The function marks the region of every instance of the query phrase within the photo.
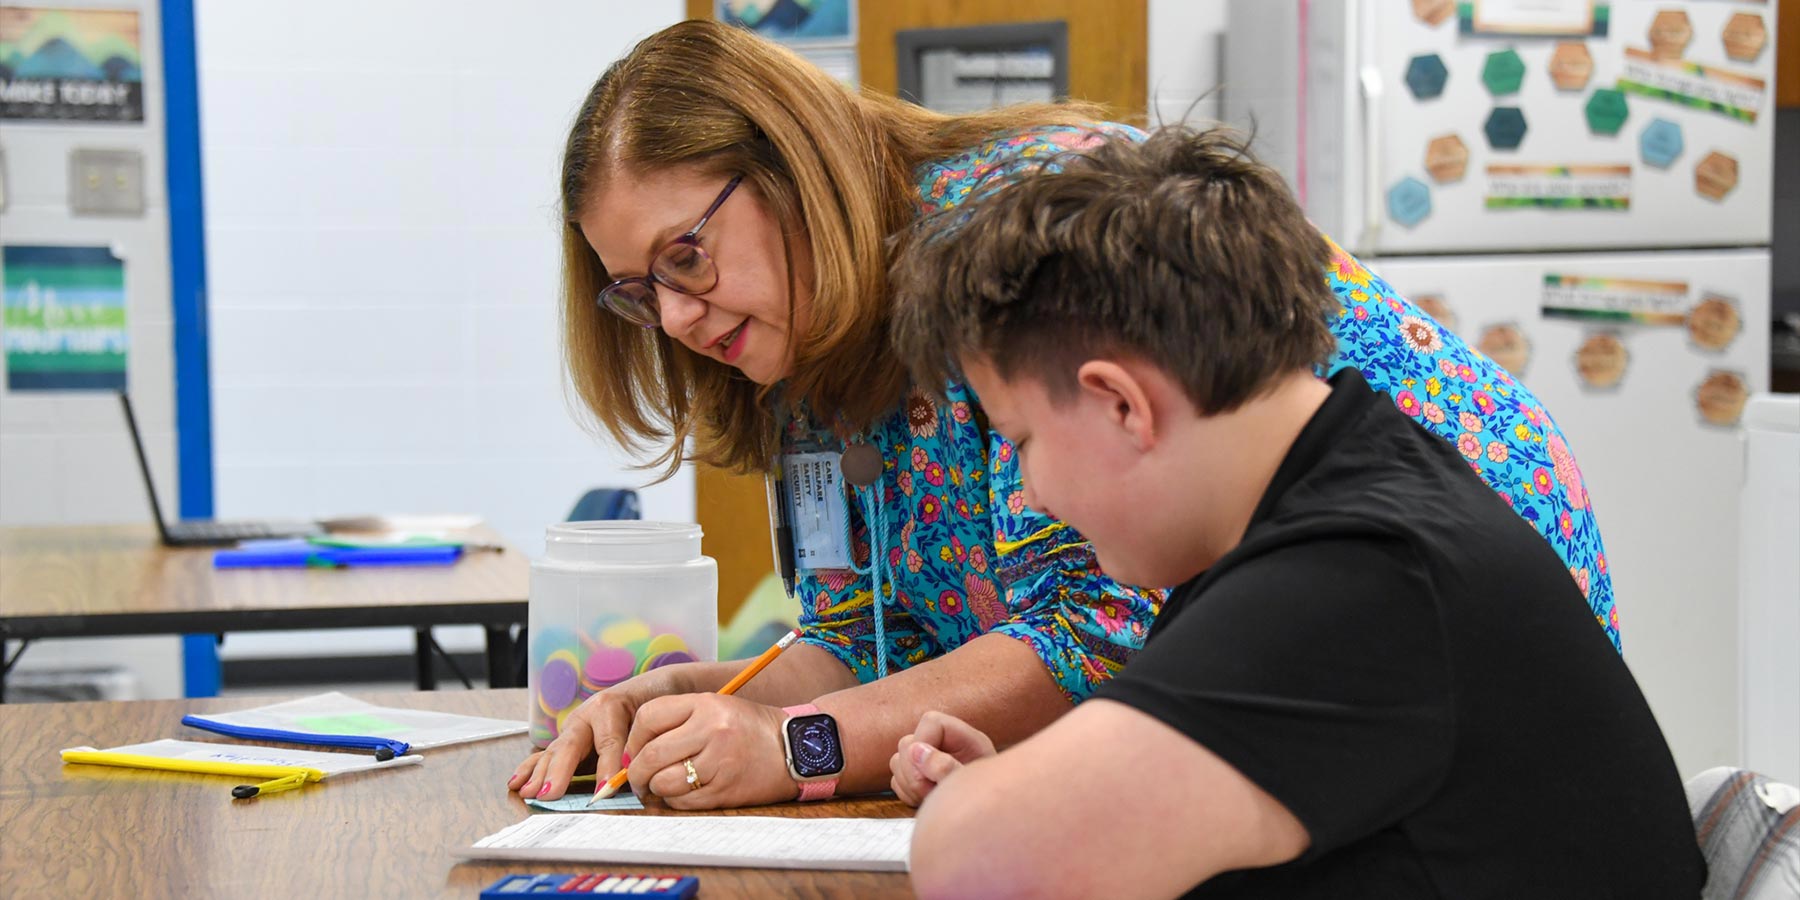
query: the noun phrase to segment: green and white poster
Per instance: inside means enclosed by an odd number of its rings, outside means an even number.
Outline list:
[[[7,388],[11,391],[122,391],[126,385],[127,340],[124,276],[124,262],[104,247],[8,246],[0,250],[0,266],[4,271],[4,343]]]
[[[0,120],[34,120],[138,123],[144,120],[139,14],[134,10],[32,8],[0,4]]]

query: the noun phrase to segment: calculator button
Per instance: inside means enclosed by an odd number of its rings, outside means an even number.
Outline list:
[[[633,889],[642,879],[637,876],[626,877],[626,878],[613,888],[610,892],[616,894],[623,894],[631,892]]]
[[[679,879],[674,877],[666,877],[655,883],[654,890],[661,892],[665,892],[674,886]]]
[[[647,892],[656,887],[658,882],[656,876],[649,876],[642,879],[639,884],[632,889],[630,893],[637,894],[642,894]]]
[[[592,889],[592,893],[610,893],[623,880],[620,876],[610,875]]]

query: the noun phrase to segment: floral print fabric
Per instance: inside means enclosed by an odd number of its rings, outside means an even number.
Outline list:
[[[1327,280],[1344,308],[1332,326],[1340,344],[1336,358],[1326,367],[1326,375],[1355,366],[1374,389],[1387,392],[1402,412],[1455,446],[1475,472],[1548,541],[1564,563],[1615,648],[1621,643],[1610,574],[1594,511],[1579,468],[1564,436],[1535,396],[1501,367],[1437,323],[1333,242]]]

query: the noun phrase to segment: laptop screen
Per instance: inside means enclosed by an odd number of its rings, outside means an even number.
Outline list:
[[[167,529],[161,512],[159,500],[149,466],[141,435],[128,392],[120,391],[119,395],[152,512],[159,534],[167,542]]]

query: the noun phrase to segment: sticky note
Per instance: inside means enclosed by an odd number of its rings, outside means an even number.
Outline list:
[[[1430,190],[1427,185],[1415,178],[1407,177],[1402,179],[1389,190],[1387,197],[1388,210],[1391,218],[1401,225],[1409,228],[1416,225],[1430,215],[1432,208]]]
[[[1767,39],[1766,27],[1761,16],[1755,13],[1742,12],[1734,14],[1727,22],[1722,37],[1727,56],[1733,60],[1746,62],[1755,60],[1761,53]]]
[[[1696,165],[1696,191],[1709,199],[1720,200],[1736,186],[1738,179],[1738,162],[1734,157],[1714,150]]]
[[[1450,134],[1435,138],[1428,143],[1426,155],[1425,167],[1435,181],[1441,184],[1460,180],[1464,176],[1469,156],[1469,151],[1458,135]]]
[[[1526,122],[1521,110],[1516,107],[1496,107],[1490,114],[1484,125],[1484,133],[1492,149],[1506,150],[1518,149],[1527,130]]]
[[[1410,60],[1404,80],[1416,99],[1428,99],[1437,97],[1442,93],[1447,79],[1447,70],[1441,57],[1436,54],[1427,54],[1414,57]]]
[[[1591,78],[1594,66],[1593,59],[1585,43],[1578,41],[1565,41],[1557,44],[1550,61],[1549,70],[1553,82],[1559,90],[1572,91],[1584,89]]]
[[[1585,106],[1585,115],[1589,128],[1593,133],[1601,135],[1616,135],[1628,117],[1628,108],[1625,96],[1621,91],[1614,89],[1598,89],[1590,97]]]
[[[1665,9],[1658,12],[1652,21],[1649,32],[1649,39],[1656,57],[1667,59],[1677,59],[1682,56],[1693,34],[1690,20],[1684,10],[1676,9]]]
[[[1488,55],[1482,71],[1482,81],[1491,94],[1498,95],[1517,93],[1521,87],[1526,66],[1515,50],[1509,49],[1493,52]]]
[[[593,794],[586,793],[568,794],[556,800],[546,801],[530,798],[525,799],[526,804],[534,809],[551,812],[599,812],[625,810],[641,810],[645,808],[640,799],[627,788],[612,797],[596,802],[590,808],[588,804]]]
[[[1640,154],[1645,164],[1658,168],[1668,168],[1684,151],[1684,141],[1682,131],[1679,125],[1666,119],[1658,118],[1651,121],[1640,135]]]
[[[1416,17],[1430,26],[1437,26],[1450,17],[1455,8],[1455,0],[1412,0],[1413,11]]]

